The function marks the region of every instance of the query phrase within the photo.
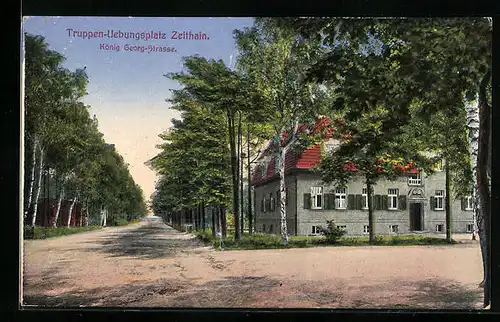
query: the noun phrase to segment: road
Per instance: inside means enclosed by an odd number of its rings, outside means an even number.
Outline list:
[[[110,227],[102,230],[45,240],[24,241],[24,305],[79,307],[109,306],[114,307],[200,307],[295,308],[480,308],[483,292],[477,287],[482,275],[481,253],[477,243],[446,246],[408,246],[325,247],[278,250],[232,251],[217,251],[203,245],[189,234],[178,232],[167,226],[158,217],[150,217],[137,224],[124,227]]]

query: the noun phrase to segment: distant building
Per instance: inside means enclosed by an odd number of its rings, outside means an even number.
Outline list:
[[[320,175],[311,171],[320,163],[322,150],[338,143],[334,140],[328,139],[324,143],[313,146],[298,156],[292,151],[288,151],[285,158],[286,205],[288,234],[302,236],[319,235],[319,226],[326,226],[326,220],[333,220],[338,227],[344,229],[349,236],[369,235],[366,186],[361,178],[354,180],[344,187],[323,184]],[[435,174],[427,177],[417,170],[407,174],[394,181],[381,180],[374,187],[374,215],[375,235],[386,235],[417,232],[445,233],[445,173],[438,168]],[[279,173],[276,167],[276,155],[271,150],[272,142],[269,142],[263,154],[257,161],[252,178],[254,189],[255,215],[255,232],[280,234],[279,191]],[[452,232],[473,232],[472,197],[467,197],[460,200],[452,199]],[[297,133],[305,130],[304,126],[298,129]]]

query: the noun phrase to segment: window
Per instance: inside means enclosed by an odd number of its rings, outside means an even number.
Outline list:
[[[335,193],[335,208],[338,209],[346,209],[347,204],[346,195],[346,188],[336,188]]]
[[[436,232],[443,232],[444,225],[443,224],[440,224],[436,225]]]
[[[363,232],[364,233],[369,233],[370,230],[368,225],[364,225]]]
[[[363,188],[362,191],[362,209],[368,209],[368,197],[367,188]]]
[[[264,195],[263,202],[263,211],[266,212],[269,210],[268,207],[268,203]]]
[[[389,228],[390,233],[398,233],[398,225],[390,225]]]
[[[270,211],[274,211],[275,209],[275,199],[273,197],[272,193],[270,193]]]
[[[323,191],[322,187],[311,187],[312,208],[313,209],[322,209],[322,201]]]
[[[472,232],[473,230],[473,224],[467,224],[466,227],[466,232]]]
[[[444,191],[442,190],[436,190],[434,198],[434,209],[437,210],[443,210],[444,208]]]
[[[421,175],[420,173],[416,174],[409,174],[408,177],[408,185],[421,185],[422,182]]]
[[[312,226],[312,235],[319,235],[321,233],[320,226]]]
[[[398,189],[388,189],[388,208],[389,210],[393,210],[398,209],[398,199],[399,193]]]
[[[469,196],[465,198],[465,202],[466,202],[465,206],[465,210],[473,210],[473,198],[470,196]]]
[[[265,233],[266,229],[266,225],[264,224],[262,224],[262,232]]]
[[[336,229],[342,230],[346,230],[346,225],[341,225],[336,227],[338,228]]]
[[[434,164],[433,169],[436,171],[443,171],[443,161],[442,159],[438,161]]]
[[[272,223],[269,227],[269,233],[273,233],[273,226]]]

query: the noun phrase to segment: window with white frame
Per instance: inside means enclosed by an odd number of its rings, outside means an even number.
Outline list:
[[[390,188],[392,189],[388,189],[388,209],[391,210],[396,210],[398,207],[398,199],[399,193],[398,189],[396,189]]]
[[[421,173],[416,173],[414,174],[409,174],[408,177],[408,185],[421,185],[422,182]]]
[[[262,232],[265,233],[266,231],[266,225],[264,224],[262,224]]]
[[[322,209],[323,203],[323,188],[321,187],[311,187],[312,209]]]
[[[473,200],[472,196],[467,196],[465,199],[465,210],[473,210]]]
[[[444,208],[444,190],[437,190],[435,191],[434,202],[434,206],[435,210],[443,210]]]
[[[472,232],[473,230],[473,224],[467,224],[466,227],[466,232]]]
[[[270,210],[271,212],[275,210],[275,198],[274,198],[272,193],[270,193]]]
[[[437,224],[436,227],[436,232],[443,232],[444,225],[442,224]]]
[[[370,230],[369,225],[364,225],[363,229],[363,233],[369,233]]]
[[[335,203],[336,209],[346,209],[347,205],[346,192],[346,188],[343,188],[337,187],[335,191]]]
[[[270,224],[269,229],[269,233],[273,233],[273,226],[274,225]]]
[[[389,225],[389,232],[392,233],[398,233],[398,225]]]
[[[320,226],[312,226],[312,235],[319,235],[321,232]]]
[[[336,227],[338,228],[336,229],[342,230],[346,230],[346,225],[340,225]]]
[[[363,188],[362,191],[362,209],[368,209],[368,197],[367,188]]]

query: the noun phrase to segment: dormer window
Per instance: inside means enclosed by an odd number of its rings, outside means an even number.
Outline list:
[[[412,174],[408,174],[408,185],[413,186],[418,186],[422,184],[422,182],[421,173],[414,173]]]

